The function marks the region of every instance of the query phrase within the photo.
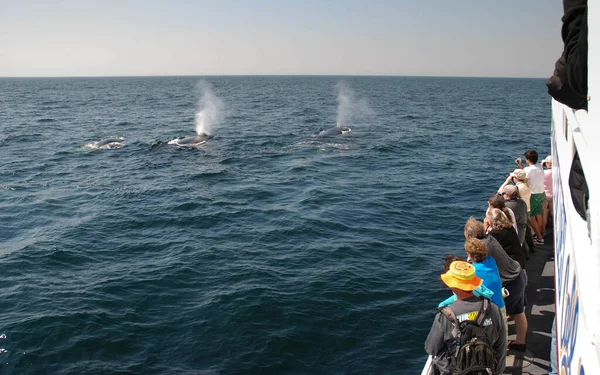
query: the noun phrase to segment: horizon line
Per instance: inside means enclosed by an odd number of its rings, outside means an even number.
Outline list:
[[[450,75],[415,75],[363,74],[354,75],[346,74],[203,74],[187,74],[179,75],[175,74],[173,75],[101,75],[47,76],[0,76],[0,79],[42,79],[79,78],[156,78],[179,77],[375,77],[387,78],[394,77],[427,78],[479,78],[502,79],[547,79],[548,77],[507,76],[472,76]]]

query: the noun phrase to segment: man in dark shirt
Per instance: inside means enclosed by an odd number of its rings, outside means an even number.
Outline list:
[[[483,280],[475,275],[475,268],[471,264],[461,261],[456,261],[451,264],[449,269],[446,273],[441,275],[442,280],[458,298],[450,307],[459,322],[476,319],[482,305],[483,297],[474,296],[473,291],[482,284]],[[455,345],[453,345],[454,333],[454,324],[439,311],[435,317],[429,334],[425,343],[425,350],[432,356],[437,372],[443,375],[452,374],[454,363]],[[494,303],[489,303],[485,318],[481,324],[494,351],[494,356],[496,360],[496,368],[493,374],[502,374],[505,368],[506,348],[506,333],[500,310]]]

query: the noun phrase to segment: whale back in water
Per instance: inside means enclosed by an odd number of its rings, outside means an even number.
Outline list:
[[[169,141],[169,144],[174,144],[180,146],[197,146],[205,143],[209,140],[211,140],[215,136],[203,133],[198,135],[194,136],[187,137],[175,139],[171,141]]]
[[[338,126],[331,128],[327,129],[323,129],[318,132],[316,136],[319,137],[328,137],[337,135],[346,134],[351,132],[351,128],[343,126]]]
[[[95,150],[116,149],[120,148],[125,145],[124,141],[126,140],[122,137],[107,137],[101,139],[98,141],[94,141],[87,144],[85,146],[86,149]]]
[[[101,140],[97,142],[97,147],[100,147],[109,146],[112,144],[121,144],[123,143],[123,139],[114,137],[110,137]]]

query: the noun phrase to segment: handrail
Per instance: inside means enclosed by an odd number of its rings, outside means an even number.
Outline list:
[[[425,365],[422,371],[421,375],[429,375],[433,372],[431,372],[432,368],[432,357],[433,356],[429,355]]]

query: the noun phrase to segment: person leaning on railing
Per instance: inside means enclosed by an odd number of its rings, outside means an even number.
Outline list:
[[[521,158],[517,158],[516,161],[520,168],[525,171],[527,180],[531,189],[530,206],[531,226],[534,232],[534,244],[544,244],[541,226],[542,226],[542,212],[544,203],[546,196],[544,189],[544,173],[542,165],[538,161],[538,153],[534,150],[527,150],[524,154],[527,167],[523,166]]]
[[[518,168],[511,172],[504,183],[499,188],[498,192],[502,192],[504,188],[513,184],[517,187],[521,199],[526,203],[527,215],[527,221],[525,229],[525,238],[522,243],[523,251],[526,257],[528,257],[528,253],[535,253],[535,245],[533,241],[530,210],[531,210],[531,189],[526,176],[526,172],[522,169]]]
[[[517,223],[517,232],[521,245],[523,246],[525,241],[527,226],[528,218],[527,209],[527,205],[524,200],[521,199],[518,188],[514,185],[506,185],[499,192],[504,199],[504,203],[507,207],[511,209],[515,215]]]
[[[457,296],[457,300],[449,306],[457,321],[462,322],[479,317],[485,297],[478,297],[472,292],[483,284],[483,280],[476,276],[474,266],[466,262],[456,261],[450,264],[449,271],[441,275],[442,280],[452,291]],[[448,375],[453,373],[456,361],[456,333],[455,323],[451,322],[440,310],[436,315],[425,343],[425,351],[431,355],[436,374]],[[502,374],[506,364],[506,337],[505,326],[502,321],[502,316],[497,305],[488,301],[484,320],[481,325],[493,350],[496,368],[492,370],[494,374]]]
[[[477,220],[473,217],[470,217],[466,222],[464,228],[464,233],[465,239],[476,238],[482,240],[487,245],[488,251],[488,255],[495,259],[503,286],[506,287],[512,282],[519,278],[522,271],[520,264],[509,256],[498,241],[496,239],[485,232],[483,223]]]
[[[473,291],[474,296],[489,298],[491,300],[494,295],[494,292],[483,284]],[[455,261],[461,261],[466,262],[467,260],[456,255],[448,255],[445,259],[443,268],[441,273],[447,273],[450,268],[450,265]],[[457,300],[457,295],[454,294],[443,301],[438,304],[438,308],[442,308],[450,305]],[[505,317],[505,313],[503,316]],[[507,329],[507,325],[505,328]]]
[[[522,352],[526,352],[526,337],[528,324],[525,312],[527,301],[525,290],[527,284],[526,265],[526,261],[518,237],[506,215],[500,209],[492,209],[487,211],[484,227],[487,225],[491,228],[489,234],[494,237],[498,241],[509,256],[520,264],[522,271],[518,278],[508,287],[510,294],[505,300],[507,315],[514,317],[516,328],[516,339],[508,344],[508,348],[514,350]]]
[[[515,212],[510,208],[506,206],[505,201],[502,194],[498,193],[493,195],[488,198],[488,209],[495,208],[499,209],[504,212],[510,221],[513,227],[519,236],[519,231],[518,222]],[[526,216],[522,218],[519,218],[526,224]],[[521,241],[521,236],[518,237]],[[523,236],[524,239],[524,233]]]
[[[502,285],[509,293],[504,299],[505,307],[504,316],[511,313],[515,315],[520,311],[519,307],[525,297],[526,276],[519,263],[508,255],[498,241],[490,235],[485,233],[483,223],[471,217],[466,222],[464,228],[464,235],[466,240],[474,239],[478,239],[485,243],[487,248],[487,256],[494,258]],[[521,325],[524,323],[519,319]]]
[[[483,279],[483,285],[492,291],[491,301],[497,305],[500,309],[508,336],[508,332],[507,317],[504,298],[502,289],[503,287],[496,261],[492,256],[489,256],[488,248],[485,242],[476,238],[467,238],[464,247],[468,257],[468,262],[475,266],[477,276]]]

